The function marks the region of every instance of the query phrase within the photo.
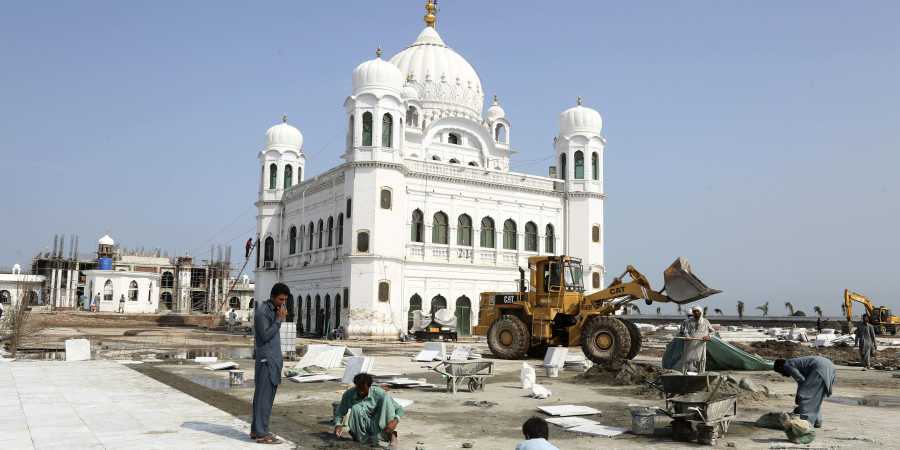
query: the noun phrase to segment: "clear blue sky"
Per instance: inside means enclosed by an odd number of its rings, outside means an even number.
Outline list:
[[[900,307],[898,249],[900,138],[900,3],[816,1],[723,2],[442,1],[438,27],[444,39],[477,68],[487,94],[498,94],[512,124],[512,144],[520,151],[513,169],[545,175],[559,116],[580,95],[605,118],[606,260],[610,279],[630,262],[659,282],[663,268],[679,254],[688,258],[707,283],[726,291],[708,303],[732,313],[739,298],[750,308],[770,300],[772,313],[782,313],[784,301],[837,313],[842,290],[848,286],[896,308]],[[258,171],[256,156],[266,130],[286,112],[304,134],[310,175],[338,164],[345,124],[342,102],[349,93],[351,70],[381,46],[389,56],[413,41],[422,27],[423,0],[380,2],[117,2],[6,2],[0,9],[0,156],[3,196],[0,236],[0,266],[28,262],[34,253],[49,247],[54,233],[78,233],[82,251],[92,251],[97,238],[108,230],[120,243],[206,257],[210,243],[232,242],[236,250],[253,232]]]

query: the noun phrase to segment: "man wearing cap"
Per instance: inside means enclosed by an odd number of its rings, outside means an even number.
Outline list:
[[[712,330],[711,324],[707,319],[703,317],[703,310],[698,306],[694,306],[691,311],[692,315],[682,323],[678,335],[684,341],[684,345],[682,355],[682,372],[685,373],[689,372],[704,373],[706,369],[706,342],[709,341]]]

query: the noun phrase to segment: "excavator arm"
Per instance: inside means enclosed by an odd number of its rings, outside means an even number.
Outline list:
[[[648,279],[630,264],[621,275],[615,278],[607,288],[585,296],[584,302],[598,313],[603,314],[611,314],[622,306],[636,300],[644,300],[648,305],[654,302],[663,303],[675,303],[682,304],[691,303],[721,292],[720,290],[710,288],[694,275],[687,261],[682,258],[678,259],[664,271],[665,286],[658,291],[653,290]],[[625,282],[627,276],[631,281]]]
[[[852,322],[852,304],[854,301],[860,303],[864,306],[869,317],[874,317],[874,311],[875,307],[869,298],[859,293],[849,291],[849,289],[845,289],[844,296],[844,301],[846,316],[848,322]]]

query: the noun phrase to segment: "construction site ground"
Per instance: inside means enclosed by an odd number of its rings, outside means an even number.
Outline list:
[[[614,385],[614,375],[584,376],[580,371],[562,370],[558,379],[545,377],[537,359],[527,360],[537,371],[537,382],[553,391],[549,400],[532,400],[520,386],[521,361],[493,360],[485,344],[473,340],[467,343],[495,363],[495,376],[490,378],[483,392],[450,394],[443,390],[444,380],[425,363],[411,361],[423,343],[335,341],[327,343],[362,347],[365,355],[375,357],[375,372],[398,372],[409,378],[423,378],[442,387],[438,389],[391,389],[392,396],[414,401],[398,428],[403,449],[414,450],[419,441],[427,450],[462,448],[467,441],[477,449],[512,449],[521,439],[521,423],[531,416],[544,416],[536,408],[542,405],[574,404],[591,406],[603,412],[591,418],[603,424],[631,429],[630,405],[665,406],[658,392],[643,385]],[[90,337],[98,358],[116,360],[144,360],[128,367],[244,420],[249,420],[253,384],[252,337],[183,327],[109,327],[92,323],[88,328],[69,321],[62,327],[49,327],[29,339],[36,347],[47,349],[42,356],[47,357],[69,337]],[[824,425],[812,447],[796,447],[788,443],[782,432],[755,427],[752,423],[764,413],[792,410],[796,383],[771,372],[733,372],[737,378],[746,377],[769,388],[770,396],[741,395],[738,402],[738,417],[718,446],[741,448],[819,448],[896,447],[896,443],[885,432],[900,423],[900,378],[893,377],[896,371],[863,371],[858,367],[842,365],[838,369],[834,396],[823,405]],[[279,389],[273,414],[272,430],[307,449],[364,448],[347,441],[338,441],[330,435],[332,407],[347,387],[336,381],[314,383],[295,383],[285,379]],[[648,437],[626,433],[613,438],[580,435],[550,425],[550,439],[561,449],[697,448],[696,444],[672,442],[667,417],[658,416],[656,436]],[[229,386],[227,371],[211,371],[192,361],[193,356],[218,356],[220,361],[235,361],[246,374],[243,386]],[[647,348],[636,360],[651,365],[659,365],[659,344],[668,339],[666,335],[647,336]],[[813,350],[769,345],[764,356],[793,356]],[[843,364],[856,362],[853,349],[829,349],[828,356]],[[302,353],[306,344],[326,341],[298,339],[298,353]],[[896,352],[883,355],[896,358]],[[338,376],[342,370],[331,370]]]

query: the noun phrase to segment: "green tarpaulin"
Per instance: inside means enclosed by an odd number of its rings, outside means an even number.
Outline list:
[[[772,370],[773,362],[749,353],[727,343],[716,337],[712,337],[706,347],[707,360],[706,369],[711,371],[724,370],[740,370],[757,371]],[[662,364],[665,369],[681,370],[680,364],[684,341],[680,339],[674,339],[667,347],[662,359]]]

